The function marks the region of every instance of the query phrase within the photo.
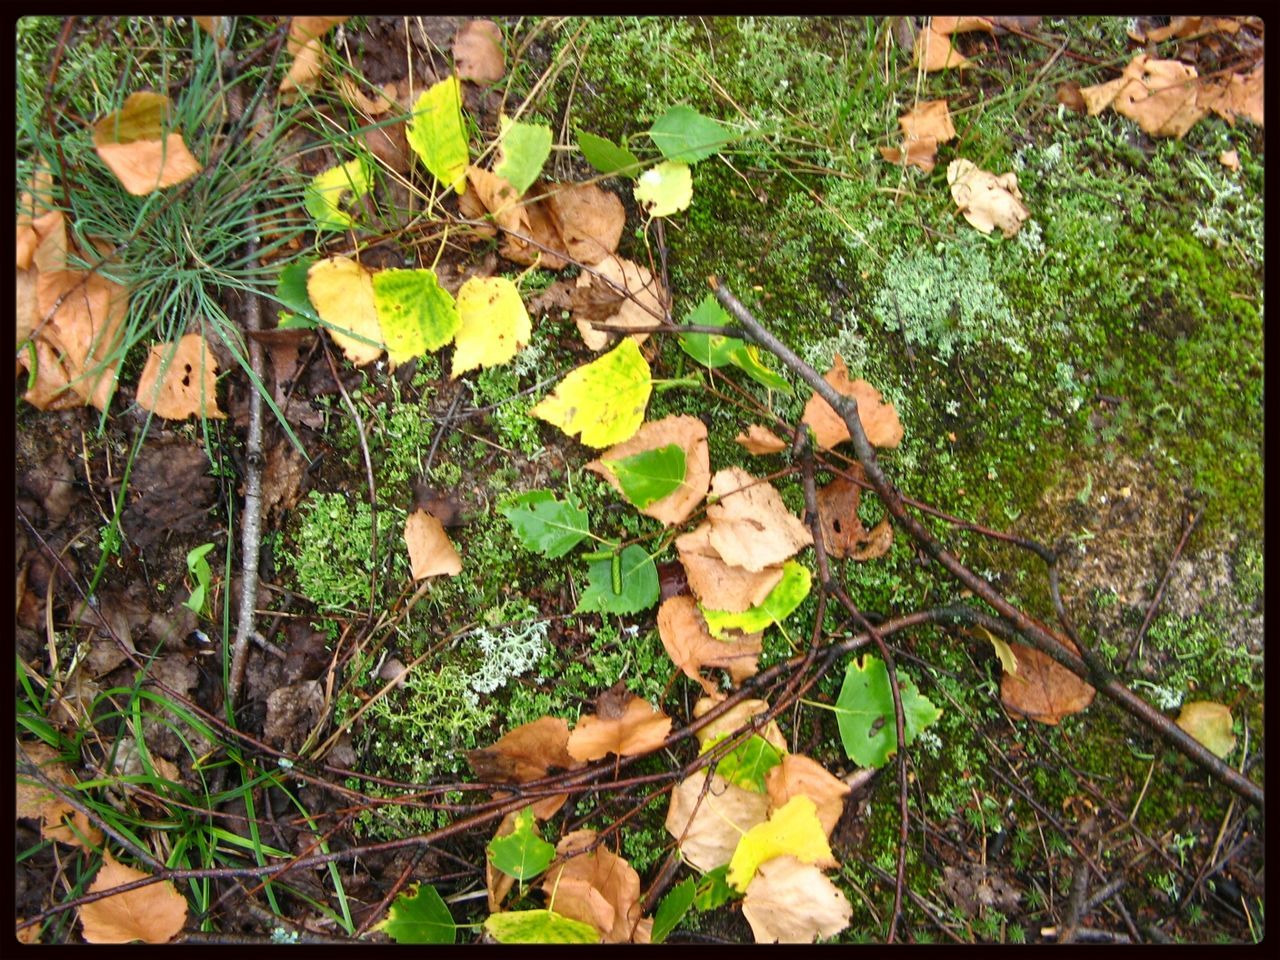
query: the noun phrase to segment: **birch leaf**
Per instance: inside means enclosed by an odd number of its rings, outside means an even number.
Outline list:
[[[553,391],[530,411],[533,415],[553,424],[568,434],[580,434],[581,442],[588,446],[602,448],[630,439],[641,425],[652,388],[650,369],[634,340],[626,338],[615,348],[594,361],[569,373]]]
[[[468,142],[461,111],[460,83],[456,76],[448,76],[420,94],[406,130],[409,145],[436,179],[447,188],[452,188],[460,195],[465,192],[467,168],[469,159]]]

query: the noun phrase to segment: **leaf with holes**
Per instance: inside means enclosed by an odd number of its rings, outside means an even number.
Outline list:
[[[192,416],[221,419],[227,416],[217,407],[216,388],[217,361],[203,337],[198,334],[186,334],[176,343],[161,343],[152,347],[138,382],[136,396],[138,406],[166,419],[185,419]]]
[[[513,832],[505,836],[493,838],[487,846],[490,861],[496,868],[522,882],[530,879],[545,871],[555,855],[555,847],[543,839],[535,823],[533,807],[526,807],[516,815]]]
[[[639,612],[653,605],[659,599],[660,591],[658,574],[651,556],[640,546],[633,545],[625,548],[619,557],[592,561],[588,571],[588,583],[574,611],[626,614]]]
[[[848,756],[861,766],[877,768],[884,765],[897,749],[896,721],[892,694],[886,666],[879,658],[868,655],[849,664],[835,707],[841,740]],[[920,732],[938,720],[942,711],[920,694],[911,679],[899,672],[899,685],[904,717],[904,734],[908,746]]]
[[[457,927],[447,906],[437,890],[430,884],[416,884],[400,894],[392,904],[387,916],[374,929],[385,933],[398,943],[411,944],[452,944],[456,943]]]
[[[590,534],[587,513],[572,496],[562,501],[555,498],[554,494],[546,490],[534,490],[507,499],[498,509],[512,525],[519,541],[528,549],[553,559],[563,556]]]
[[[461,324],[459,309],[452,296],[440,286],[435,271],[428,269],[387,269],[374,274],[372,280],[376,310],[389,358],[396,364],[404,363],[429,351],[436,351],[452,341]]]
[[[406,128],[406,134],[409,145],[436,179],[447,188],[453,188],[460,196],[466,190],[466,175],[469,158],[467,137],[461,111],[460,83],[456,76],[449,76],[423,92],[415,104],[413,115]]]
[[[317,174],[304,188],[304,206],[312,217],[317,231],[342,231],[354,226],[355,222],[351,214],[343,207],[349,207],[370,191],[373,179],[373,172],[369,164],[361,157],[334,167]]]

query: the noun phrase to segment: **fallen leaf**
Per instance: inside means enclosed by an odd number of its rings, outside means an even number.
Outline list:
[[[734,734],[746,728],[753,718],[769,709],[768,702],[758,699],[742,700],[694,732],[702,749],[712,740],[727,735]],[[775,720],[769,720],[756,732],[768,743],[784,754],[788,751],[787,742]],[[694,718],[698,720],[718,705],[718,700],[703,696],[695,703]]]
[[[688,208],[692,199],[692,182],[689,164],[667,160],[648,169],[638,177],[633,193],[636,200],[643,208],[649,217],[666,217]]]
[[[642,698],[632,694],[626,694],[620,706],[606,691],[597,701],[598,714],[586,714],[581,717],[569,737],[567,750],[574,759],[586,762],[597,760],[611,753],[621,756],[633,756],[651,752],[661,745],[670,731],[672,719]]]
[[[322,37],[329,29],[347,20],[346,16],[298,16],[291,19],[286,50],[294,59],[289,70],[279,86],[282,93],[301,89],[309,90],[314,88],[323,71],[325,59]]]
[[[115,387],[115,374],[118,364],[102,362],[115,351],[128,306],[128,290],[98,274],[66,270],[42,271],[37,280],[37,303],[41,318],[50,317],[38,337],[53,350],[40,356],[42,367],[47,356],[54,365],[60,363],[71,388],[80,399],[105,411]]]
[[[407,142],[428,170],[443,187],[452,189],[460,195],[464,193],[468,179],[469,146],[464,122],[462,117],[460,85],[457,77],[451,75],[433,85],[421,94],[415,103],[406,131]]]
[[[702,604],[709,609],[733,612],[741,612],[759,605],[782,579],[783,573],[781,566],[768,567],[756,572],[727,564],[710,542],[711,524],[705,521],[691,532],[676,538],[677,553],[686,573],[690,589]]]
[[[389,359],[394,364],[405,363],[429,351],[436,351],[455,339],[461,327],[461,311],[453,296],[441,287],[435,271],[430,269],[385,269],[372,275],[373,296],[381,338],[385,343]]]
[[[706,508],[711,529],[709,536],[711,546],[727,564],[756,572],[782,562],[813,542],[809,528],[790,512],[771,484],[758,481],[741,468],[732,467],[716,472],[711,481],[711,493],[719,499]]]
[[[670,526],[683,523],[704,499],[710,482],[709,457],[706,426],[696,416],[674,415],[660,420],[644,423],[633,437],[606,450],[601,457],[586,464],[586,468],[600,475],[616,489],[622,490],[620,480],[601,462],[620,460],[636,454],[675,444],[685,452],[685,477],[676,491],[643,507],[640,512]]]
[[[788,855],[782,855],[763,863],[747,887],[742,906],[743,917],[750,923],[756,943],[812,943],[817,939],[835,936],[849,925],[852,909],[842,892],[824,875],[819,867]]]
[[[753,455],[763,455],[781,452],[787,448],[788,444],[762,425],[751,425],[745,433],[740,433],[735,437],[735,441]]]
[[[783,807],[793,796],[804,795],[814,802],[818,818],[827,836],[831,835],[843,812],[845,798],[851,791],[850,786],[809,757],[797,754],[785,754],[778,765],[769,770],[765,777],[767,793],[774,808]]]
[[[1056,101],[1077,113],[1087,113],[1088,105],[1083,95],[1082,89],[1076,81],[1065,81],[1056,88]]]
[[[1264,126],[1264,65],[1260,63],[1246,74],[1232,74],[1227,77],[1202,82],[1197,98],[1198,104],[1216,113],[1233,126],[1237,115],[1244,117],[1260,127]]]
[[[41,810],[41,834],[44,839],[61,842],[73,846],[77,846],[87,851],[93,851],[100,847],[104,839],[103,831],[92,823],[84,813],[76,809],[66,802],[58,799],[52,799]]]
[[[899,444],[903,435],[903,428],[893,405],[882,400],[881,393],[864,380],[850,381],[846,364],[840,355],[836,354],[832,367],[823,378],[841,395],[856,399],[859,419],[870,443],[875,447],[893,448]],[[844,421],[822,397],[814,393],[806,404],[802,421],[813,429],[819,448],[828,449],[850,439],[848,428]]]
[[[902,148],[884,147],[877,147],[883,158],[890,163],[903,163],[908,166],[915,166],[927,173],[931,173],[936,164],[937,139],[931,136],[903,142]]]
[[[558,229],[564,248],[570,259],[588,265],[597,264],[616,251],[625,223],[625,210],[618,196],[591,183],[563,183],[545,195],[545,203]]]
[[[182,420],[192,416],[222,419],[226,416],[218,407],[216,393],[217,360],[200,334],[186,334],[176,343],[162,343],[153,345],[138,381],[136,395],[138,406],[166,419]]]
[[[543,909],[493,913],[484,922],[484,930],[497,943],[504,944],[597,943],[600,939],[599,933],[592,925],[565,917],[554,911]]]
[[[499,114],[499,151],[493,167],[493,173],[507,181],[518,194],[524,194],[540,174],[551,149],[552,133],[548,125],[512,120],[504,114]]]
[[[78,908],[84,939],[90,943],[127,943],[139,940],[149,943],[164,943],[170,941],[182,930],[187,914],[187,901],[167,880],[86,903]],[[147,873],[118,863],[109,851],[104,853],[104,862],[88,889],[89,893],[97,893],[150,877]]]
[[[1139,55],[1126,69],[1125,73],[1133,78],[1117,94],[1112,104],[1113,110],[1137,122],[1148,135],[1182,138],[1209,110],[1198,102],[1199,85],[1195,68],[1175,60],[1158,60]]]
[[[1001,682],[1001,700],[1011,712],[1048,725],[1057,725],[1063,717],[1083,711],[1093,702],[1095,689],[1038,649],[1013,642],[1010,646],[1019,664],[1016,673],[1004,672]],[[1077,648],[1067,638],[1060,638],[1060,642],[1077,654]]]
[[[679,783],[672,791],[669,808],[664,823],[665,829],[677,840],[682,857],[700,871],[709,871],[729,864],[742,837],[749,829],[766,821],[769,803],[768,796],[732,785],[718,775],[711,775],[711,784],[704,794],[707,771],[699,771]]]
[[[344,101],[368,117],[377,117],[391,109],[395,99],[393,84],[388,84],[376,92],[374,97],[370,97],[361,90],[361,81],[345,73],[338,78],[338,90]]]
[[[472,277],[463,284],[458,293],[457,304],[460,321],[456,336],[450,376],[455,379],[460,373],[473,369],[504,364],[512,360],[520,349],[528,344],[531,336],[531,322],[515,283],[504,277]]]
[[[960,33],[980,31],[992,34],[996,31],[992,18],[976,16],[933,16],[930,22],[930,28],[940,34],[949,35]]]
[[[311,679],[276,688],[267,697],[267,712],[264,724],[264,737],[274,746],[284,749],[295,749],[308,739],[312,732],[317,730],[324,718],[327,704],[323,687],[319,680]]]
[[[169,103],[168,97],[148,92],[140,92],[129,95],[121,109],[106,116],[94,126],[94,143],[96,152],[130,194],[144,195],[182,182],[204,169],[187,147],[179,132],[165,132]]]
[[[739,639],[719,640],[710,635],[704,618],[691,596],[683,595],[670,598],[662,603],[657,616],[659,634],[664,647],[674,663],[688,677],[701,685],[707,695],[715,694],[717,685],[701,675],[702,668],[721,668],[726,670],[735,686],[756,673],[762,648],[762,633],[743,636]]]
[[[590,270],[584,270],[578,278],[574,295],[575,321],[586,345],[594,351],[602,350],[621,335],[617,331],[596,329],[592,323],[599,322],[615,326],[642,330],[660,326],[665,315],[665,290],[648,269],[631,261],[608,255]],[[642,343],[649,337],[646,332],[631,335],[637,344]]]
[[[596,831],[584,829],[567,834],[555,847],[559,860],[549,868],[539,885],[549,898],[549,907],[561,915],[590,924],[600,932],[602,943],[648,943],[652,920],[641,920],[640,877],[627,861],[600,845],[589,852],[584,852],[596,839]]]
[[[920,29],[916,37],[913,50],[913,62],[918,66],[922,66],[926,73],[947,69],[964,69],[972,66],[971,62],[954,49],[948,36],[928,27]]]
[[[382,338],[372,277],[360,264],[346,257],[336,256],[315,262],[308,271],[307,293],[318,315],[324,322],[330,334],[349,360],[356,365],[363,365],[378,359],[383,351]]]
[[[616,348],[588,364],[571,371],[552,392],[530,410],[532,415],[551,423],[570,435],[579,433],[582,444],[597,448],[603,448],[630,439],[641,426],[652,389],[650,369],[634,340],[626,337]]]
[[[898,119],[903,132],[902,149],[879,148],[882,155],[891,162],[900,162],[905,155],[907,165],[917,165],[926,172],[931,172],[935,164],[937,145],[955,138],[956,134],[946,99],[919,102],[913,109]]]
[[[304,205],[313,219],[317,231],[325,230],[342,231],[353,227],[355,222],[352,216],[343,206],[350,206],[368,193],[372,186],[373,170],[363,158],[357,158],[344,164],[337,165],[316,175],[304,188]]]
[[[778,856],[790,855],[800,861],[823,867],[833,867],[837,865],[818,817],[815,803],[807,796],[795,795],[783,806],[772,811],[767,821],[753,827],[743,836],[733,854],[726,879],[729,885],[740,891],[745,891],[760,865]]]
[[[1000,873],[988,866],[966,862],[959,867],[943,866],[943,888],[956,905],[968,916],[975,917],[988,910],[996,910],[1008,914],[1016,909],[1020,900],[1020,895],[1016,887]]]
[[[35,766],[53,783],[66,787],[73,786],[76,782],[74,775],[62,762],[60,753],[42,741],[29,742],[19,742],[18,759],[25,759]],[[39,818],[47,805],[58,798],[34,776],[17,772],[15,818]]]
[[[782,565],[782,578],[759,605],[737,613],[711,609],[703,606],[702,612],[712,637],[723,638],[727,629],[748,634],[763,631],[773,624],[783,622],[809,594],[812,582],[812,575],[806,567],[792,559]]]
[[[1218,160],[1221,164],[1228,169],[1233,170],[1240,170],[1240,164],[1238,151],[1234,150],[1220,152]]]
[[[453,44],[453,54],[458,77],[480,84],[494,84],[505,76],[505,61],[502,44],[503,38],[500,26],[492,20],[480,19],[468,21],[459,28]]]
[[[998,176],[982,170],[967,159],[956,159],[948,165],[947,176],[953,200],[967,221],[986,235],[998,227],[1007,239],[1018,233],[1023,222],[1030,218],[1030,213],[1022,203],[1016,175],[1013,171]]]
[[[504,873],[522,882],[531,880],[548,868],[556,854],[556,848],[544,840],[535,821],[535,814],[531,806],[527,806],[504,819],[503,825],[511,820],[512,828],[504,833],[501,828],[486,847],[487,862]]]
[[[816,497],[825,550],[830,557],[842,558],[853,552],[866,540],[867,534],[858,515],[862,487],[845,477],[837,477],[818,490]],[[860,465],[855,465],[854,471],[860,478],[863,474]]]
[[[1235,749],[1236,740],[1232,729],[1233,723],[1231,713],[1228,707],[1220,703],[1205,701],[1184,703],[1176,723],[1179,727],[1217,756],[1224,759]]]
[[[491,855],[486,849],[486,862],[485,873],[488,908],[491,913],[500,912],[502,903],[516,882],[516,877],[499,869],[493,864]],[[512,811],[505,815],[495,833],[495,839],[512,835],[516,827],[516,819],[519,811]]]
[[[545,716],[509,731],[490,747],[468,751],[467,759],[478,777],[483,780],[505,783],[524,783],[581,765],[568,753],[569,729],[564,719]],[[533,803],[535,815],[544,820],[553,815],[568,798],[567,794],[541,798]]]
[[[462,566],[459,555],[445,533],[443,527],[437,518],[421,510],[414,510],[406,519],[404,535],[410,557],[411,573],[415,581],[438,575],[454,576],[461,572]]]

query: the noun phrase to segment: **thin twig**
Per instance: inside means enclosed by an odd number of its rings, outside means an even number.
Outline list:
[[[1146,632],[1163,597],[1164,592],[1180,556],[1204,509],[1200,507],[1187,525],[1176,547],[1144,617],[1143,621],[1131,645],[1123,665],[1123,671],[1128,672],[1145,636]]]

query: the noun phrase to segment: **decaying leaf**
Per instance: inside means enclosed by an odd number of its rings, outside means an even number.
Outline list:
[[[951,899],[967,916],[976,917],[988,910],[996,910],[1009,915],[1018,907],[1020,899],[1019,889],[1000,872],[989,866],[965,861],[960,867],[943,866],[943,888]]]
[[[1178,726],[1220,758],[1225,758],[1235,749],[1236,740],[1232,729],[1233,723],[1229,707],[1219,703],[1206,701],[1195,701],[1183,704],[1180,714],[1176,722]]]
[[[492,20],[480,19],[468,21],[459,28],[453,44],[453,55],[458,76],[462,79],[481,84],[497,83],[505,74],[505,60],[502,44],[503,38],[500,26]]]
[[[42,741],[28,742],[19,742],[18,760],[25,759],[37,767],[50,781],[61,786],[70,787],[76,783],[75,776],[62,762],[60,753]],[[36,778],[20,771],[17,773],[15,818],[40,818],[43,809],[57,797]]]
[[[1236,116],[1242,116],[1260,127],[1264,126],[1264,66],[1261,61],[1246,74],[1235,73],[1225,77],[1202,80],[1197,100],[1198,104],[1216,113],[1234,127]]]
[[[770,801],[766,795],[750,791],[729,783],[724,778],[713,774],[704,795],[707,771],[698,771],[678,784],[671,794],[670,805],[664,823],[666,830],[678,841],[681,856],[699,870],[706,871],[727,865],[743,835],[755,825],[765,822]]]
[[[559,233],[563,248],[570,259],[589,265],[601,263],[617,249],[625,223],[625,210],[618,196],[591,183],[561,183],[546,194],[544,201],[548,211]]]
[[[390,83],[386,84],[371,97],[365,94],[361,89],[361,82],[345,73],[338,78],[338,90],[345,102],[369,117],[377,117],[391,109],[396,98],[395,85]]]
[[[849,557],[862,561],[876,558],[887,552],[892,542],[892,527],[887,517],[870,532],[865,529],[858,515],[862,487],[844,477],[838,477],[817,491],[817,500],[824,543],[828,555],[838,558]],[[861,465],[853,464],[850,470],[858,476],[862,475]]]
[[[1007,239],[1018,233],[1023,222],[1030,218],[1030,213],[1022,203],[1016,173],[1011,171],[998,176],[982,170],[968,159],[956,159],[948,166],[947,177],[953,200],[967,221],[986,235],[998,227]]]
[[[345,21],[347,16],[298,16],[291,19],[286,51],[294,58],[289,70],[280,85],[280,92],[285,93],[300,89],[310,90],[314,88],[323,71],[325,63],[325,53],[322,40],[323,35],[334,26]]]
[[[1182,138],[1211,108],[1233,124],[1236,114],[1242,114],[1262,125],[1262,67],[1257,68],[1256,75],[1233,75],[1219,80],[1201,81],[1195,68],[1178,60],[1152,58],[1145,54],[1138,54],[1124,69],[1120,77],[1080,90],[1090,115],[1096,115],[1108,106],[1134,121],[1150,136]]]
[[[839,394],[856,399],[859,419],[870,443],[875,447],[893,448],[899,444],[904,433],[895,406],[884,401],[879,391],[862,379],[850,381],[846,364],[840,355],[836,354],[832,367],[823,377]],[[812,428],[820,449],[829,449],[851,438],[844,421],[826,401],[814,393],[806,405],[801,421]]]
[[[623,690],[619,693],[616,689],[607,691],[597,699],[597,714],[586,714],[581,717],[569,737],[567,749],[572,758],[585,762],[597,760],[611,753],[621,756],[632,756],[651,752],[661,745],[670,731],[672,719],[642,698]]]
[[[665,314],[665,290],[648,269],[631,261],[609,255],[579,277],[573,297],[575,321],[586,345],[594,351],[602,350],[620,335],[615,331],[596,329],[592,323],[599,322],[616,326],[643,330],[662,325]],[[648,333],[638,333],[631,336],[639,344],[648,339]]]
[[[324,322],[334,340],[353,364],[360,365],[370,363],[381,355],[383,348],[372,277],[360,264],[346,257],[336,256],[318,261],[308,269],[307,293],[318,315]]]
[[[187,917],[187,903],[171,882],[163,881],[93,901],[78,908],[84,939],[90,943],[127,943],[140,940],[149,943],[166,943],[180,933]],[[104,855],[104,862],[88,889],[90,893],[96,893],[146,878],[150,875],[117,862],[108,850]]]
[[[773,808],[783,807],[793,796],[804,795],[814,802],[819,821],[828,838],[837,824],[843,811],[845,798],[851,791],[850,786],[809,757],[797,754],[785,754],[779,764],[768,771],[765,778],[767,791]]]
[[[479,779],[507,783],[523,783],[545,777],[559,771],[572,769],[580,765],[568,752],[569,728],[563,719],[545,716],[513,729],[488,748],[472,750],[467,753],[468,761]],[[533,803],[535,815],[542,819],[552,816],[568,798],[567,793],[538,799]]]
[[[227,416],[218,408],[216,394],[216,359],[202,336],[198,334],[186,334],[176,343],[163,343],[152,346],[137,386],[137,403],[143,410],[152,410],[159,417],[181,420],[193,416],[221,419]]]
[[[794,856],[782,855],[761,864],[755,876],[747,886],[742,908],[743,916],[750,924],[756,943],[811,943],[820,938],[831,937],[848,927],[851,916],[851,906],[841,891],[814,864],[802,862]]]
[[[92,823],[86,815],[62,800],[54,799],[47,803],[41,810],[41,834],[44,839],[60,842],[92,851],[100,847],[104,839],[103,831]]]
[[[954,49],[948,36],[930,27],[924,27],[917,33],[913,49],[913,59],[917,66],[922,66],[925,72],[933,72],[945,69],[964,69],[972,66],[971,62]]]
[[[616,475],[606,467],[602,461],[616,461],[640,453],[675,443],[685,452],[685,476],[679,488],[672,493],[641,508],[643,514],[653,517],[669,527],[685,522],[704,498],[710,482],[709,457],[706,425],[695,416],[673,415],[660,420],[644,423],[632,438],[608,449],[599,458],[588,463],[585,468],[598,474],[621,492],[622,486]]]
[[[918,103],[914,109],[898,118],[904,135],[901,149],[881,147],[880,152],[885,159],[895,163],[904,161],[908,165],[915,165],[927,173],[933,170],[936,160],[937,145],[955,138],[956,134],[951,118],[948,105],[945,98]]]
[[[584,829],[567,834],[556,846],[558,860],[550,866],[540,884],[541,889],[548,895],[550,908],[562,915],[594,926],[601,933],[601,941],[607,943],[649,943],[652,920],[641,918],[640,877],[628,862],[600,844],[587,851],[596,840],[596,831]]]
[[[745,727],[755,717],[769,709],[768,702],[758,699],[741,700],[729,709],[698,729],[695,734],[702,748],[710,741],[721,736],[732,734]],[[784,754],[788,751],[787,742],[775,720],[769,720],[756,732],[768,743]],[[700,719],[718,705],[718,701],[709,697],[702,697],[694,705],[694,719]]]
[[[705,667],[726,669],[735,686],[756,673],[762,646],[762,634],[758,633],[734,639],[719,640],[710,635],[704,618],[691,596],[683,595],[666,599],[658,610],[657,623],[663,646],[675,664],[689,677],[699,683],[708,695],[716,693],[716,684],[702,676],[700,670]]]
[[[812,542],[812,536],[807,526],[790,513],[773,485],[757,480],[741,468],[731,467],[717,472],[712,479],[711,492],[719,499],[707,508],[710,544],[728,565],[742,567],[751,572],[758,572],[784,561]]]
[[[1011,712],[1048,725],[1057,725],[1063,717],[1083,711],[1092,703],[1095,695],[1094,688],[1048,656],[1037,649],[1021,644],[1014,643],[1009,645],[1019,665],[1016,673],[1004,672],[1001,681],[1001,700]],[[1059,638],[1062,643],[1074,652],[1079,652],[1068,638]]]
[[[745,433],[740,433],[735,437],[735,441],[753,455],[761,455],[777,453],[787,449],[787,443],[763,426],[752,424]]]
[[[443,527],[437,518],[421,510],[414,510],[406,519],[404,535],[410,557],[411,573],[415,581],[438,575],[454,576],[461,572],[462,567],[459,555],[445,533]]]
[[[709,609],[733,612],[741,612],[759,605],[782,579],[783,573],[780,565],[770,566],[755,572],[727,564],[710,542],[711,524],[705,521],[693,531],[676,538],[677,553],[686,573],[690,589],[703,605]]]
[[[100,274],[58,269],[46,271],[42,266],[36,282],[37,305],[40,318],[52,317],[40,330],[36,347],[44,345],[49,349],[38,352],[42,379],[48,373],[44,383],[44,395],[50,397],[50,402],[62,405],[57,384],[64,381],[79,399],[105,411],[114,391],[117,364],[102,362],[115,351],[128,305],[128,290]],[[43,242],[33,257],[38,266],[48,244]],[[42,387],[38,380],[36,393]],[[49,243],[57,243],[51,236]]]
[[[783,806],[772,811],[767,821],[751,828],[742,838],[734,852],[726,879],[729,885],[744,892],[760,865],[778,856],[789,855],[803,862],[823,867],[833,867],[837,865],[818,817],[813,800],[803,795],[795,795]]]
[[[180,132],[165,132],[169,103],[168,97],[148,92],[139,92],[129,96],[120,110],[103,118],[94,127],[94,149],[130,194],[142,195],[180,183],[201,171],[202,167],[188,149]]]

